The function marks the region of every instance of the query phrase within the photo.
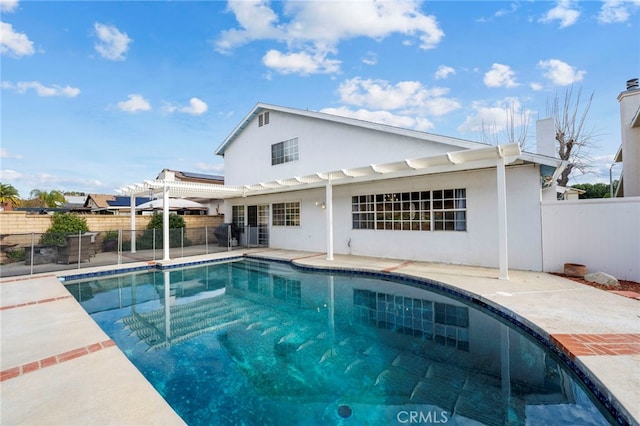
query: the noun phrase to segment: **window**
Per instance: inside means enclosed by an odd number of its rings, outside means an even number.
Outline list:
[[[272,208],[273,214],[272,222],[273,226],[300,226],[300,202],[287,202],[285,203],[277,203],[273,204]]]
[[[398,193],[390,193],[371,195],[360,195],[352,197],[352,229],[401,230],[426,231],[435,230],[443,230],[466,231],[466,189],[455,189],[453,190],[421,191]]]
[[[298,146],[298,138],[294,138],[285,141],[274,144],[271,146],[272,160],[272,165],[276,165],[294,161],[296,161],[299,159]]]
[[[261,127],[264,125],[270,124],[269,123],[269,112],[267,111],[263,113],[258,115],[258,126]]]
[[[466,189],[456,189],[454,190],[443,190],[433,191],[434,230],[443,230],[466,231]]]
[[[232,206],[232,223],[238,227],[239,227],[242,232],[244,232],[245,222],[245,207],[244,205],[241,205],[237,206]]]

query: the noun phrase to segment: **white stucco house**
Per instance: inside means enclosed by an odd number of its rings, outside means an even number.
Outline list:
[[[555,199],[556,193],[550,182],[554,182],[563,165],[560,160],[546,156],[521,152],[517,145],[494,146],[316,112],[258,103],[241,121],[217,149],[216,154],[224,156],[225,186],[239,190],[238,196],[227,197],[224,212],[227,219],[242,228],[253,227],[243,237],[273,248],[326,252],[329,259],[336,253],[495,267],[500,267],[504,277],[508,268],[542,271],[541,199]]]
[[[224,185],[158,179],[129,187],[123,191],[131,197],[143,193],[161,194],[167,206],[169,197],[205,197],[225,200],[222,210],[226,220],[243,229],[240,243],[286,249],[323,252],[330,261],[336,253],[500,268],[499,278],[508,278],[508,268],[543,271],[541,201],[556,199],[555,180],[566,164],[552,156],[522,152],[517,144],[496,146],[311,111],[258,103],[238,124],[215,151],[224,158],[225,176]],[[135,230],[135,215],[130,228]],[[170,258],[167,247],[163,257]]]

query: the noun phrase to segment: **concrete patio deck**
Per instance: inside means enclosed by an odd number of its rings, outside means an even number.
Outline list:
[[[10,425],[135,424],[174,425],[185,424],[67,291],[57,277],[149,265],[142,263],[67,270],[53,273],[0,279],[0,322],[1,326],[0,371],[0,423]],[[352,269],[391,273],[434,280],[452,287],[489,306],[498,307],[551,341],[586,372],[587,377],[616,402],[615,407],[630,424],[640,424],[640,302],[545,273],[511,270],[509,280],[499,280],[496,269],[352,256],[335,256],[334,261],[326,261],[325,254],[271,249],[250,249],[156,262],[162,264],[181,264],[243,255],[289,261],[302,266],[326,269]]]

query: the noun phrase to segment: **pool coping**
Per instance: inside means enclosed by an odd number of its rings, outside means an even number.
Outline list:
[[[606,377],[606,371],[597,375],[592,371],[588,357],[574,354],[572,349],[553,336],[561,334],[553,332],[509,306],[509,303],[497,303],[495,298],[482,293],[473,291],[442,279],[442,274],[437,272],[416,275],[415,270],[424,264],[431,268],[438,265],[448,270],[458,270],[469,267],[405,261],[394,259],[384,259],[353,256],[340,256],[333,260],[326,260],[324,253],[316,253],[271,249],[254,250],[240,252],[222,253],[165,261],[144,262],[116,267],[100,267],[78,273],[78,270],[64,271],[55,274],[44,274],[44,277],[56,277],[62,284],[79,280],[144,270],[164,270],[222,262],[226,262],[244,258],[262,259],[291,264],[298,269],[305,270],[362,274],[382,278],[392,278],[447,293],[458,298],[462,298],[483,308],[519,327],[552,351],[566,363],[612,414],[620,424],[638,424],[638,409],[622,402],[620,393],[629,392],[628,387],[621,390],[616,387],[614,378]],[[491,285],[499,283],[503,286],[508,283],[497,279],[497,271],[490,268],[477,268],[477,272],[471,268],[471,278],[484,280]],[[637,354],[623,359],[635,371],[639,371],[640,359]],[[628,400],[637,401],[640,394],[637,383],[632,388]],[[22,278],[10,277],[15,279],[0,280],[0,284],[43,278],[41,277]],[[70,352],[64,362],[71,362],[76,354]],[[32,364],[26,363],[19,368],[34,368]],[[14,380],[13,376],[0,381],[0,386],[8,379]],[[87,348],[82,355],[87,355],[92,352]],[[3,305],[0,314],[8,308]],[[545,274],[537,272],[532,274],[543,275],[549,279]],[[429,278],[428,275],[435,276],[440,279]],[[462,270],[466,275],[470,271]],[[635,408],[635,414],[630,411]]]

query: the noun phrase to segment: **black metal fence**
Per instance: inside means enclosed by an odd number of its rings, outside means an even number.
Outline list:
[[[0,268],[0,277],[24,275],[65,270],[73,268],[79,269],[100,266],[118,265],[128,263],[160,260],[164,258],[164,237],[162,229],[96,231],[77,234],[31,233],[1,235],[0,246],[2,257]],[[169,258],[175,259],[206,254],[259,245],[257,241],[253,241],[249,236],[257,233],[251,227],[239,229],[229,223],[216,227],[192,228],[177,228],[169,230]]]

